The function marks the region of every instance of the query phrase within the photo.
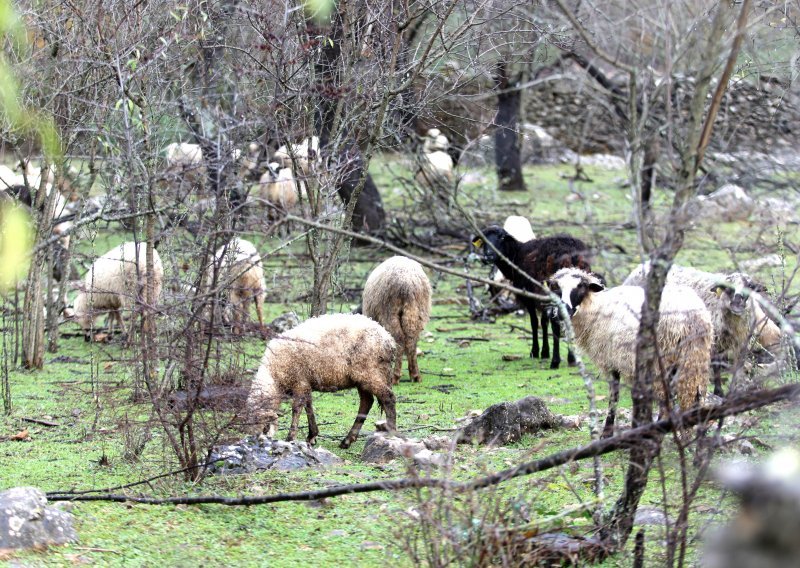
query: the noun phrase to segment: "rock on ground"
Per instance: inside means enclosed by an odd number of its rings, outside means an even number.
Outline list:
[[[249,436],[235,444],[218,446],[213,449],[209,461],[214,463],[208,467],[211,473],[224,474],[239,474],[272,469],[287,471],[310,467],[334,465],[343,462],[340,458],[331,452],[320,448],[315,449],[303,441],[288,442],[270,439],[262,436]]]
[[[514,402],[505,402],[493,405],[456,433],[456,438],[459,443],[473,443],[495,445],[505,445],[519,440],[524,434],[537,432],[543,429],[553,429],[562,426],[562,419],[551,412],[542,400],[537,397],[530,396]]]
[[[73,516],[69,513],[55,508],[47,507],[47,499],[40,489],[32,487],[16,487],[0,493],[0,549],[16,549],[61,544],[77,541],[77,534],[72,525]]]
[[[449,448],[453,443],[449,438],[441,436],[435,436],[422,440],[412,438],[408,439],[377,432],[367,438],[361,457],[365,463],[385,464],[399,457],[412,460],[419,466],[425,467],[446,465],[448,459],[445,454],[435,452],[434,450],[441,450]]]

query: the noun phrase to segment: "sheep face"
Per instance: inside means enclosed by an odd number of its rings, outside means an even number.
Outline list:
[[[473,240],[473,244],[476,249],[482,251],[482,260],[484,264],[494,264],[499,257],[498,251],[504,251],[504,243],[508,238],[512,238],[506,230],[496,226],[492,226],[483,230],[483,237],[478,236]]]
[[[572,316],[589,294],[602,291],[604,287],[600,280],[594,275],[578,269],[570,268],[566,268],[558,271],[547,283],[552,292],[560,297],[561,301],[565,306],[569,315]]]
[[[745,275],[738,273],[734,273],[727,276],[724,283],[717,284],[712,287],[712,291],[716,293],[718,297],[724,301],[724,306],[734,315],[741,317],[745,315],[750,291],[755,291],[761,293],[767,292],[764,286],[755,282]]]

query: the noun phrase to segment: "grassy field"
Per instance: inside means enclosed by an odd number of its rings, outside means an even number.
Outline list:
[[[311,504],[294,503],[230,509],[220,505],[163,507],[80,503],[72,506],[81,542],[40,552],[4,553],[0,557],[16,566],[68,566],[84,564],[107,566],[339,566],[412,565],[404,544],[416,535],[415,513],[429,495],[411,492],[353,495]],[[43,372],[12,371],[10,379],[14,405],[12,414],[0,417],[0,489],[21,485],[35,485],[46,491],[114,487],[175,469],[177,464],[147,405],[131,402],[133,355],[118,343],[91,345],[78,336],[62,339],[58,353],[48,354]],[[434,288],[433,317],[420,344],[422,383],[401,382],[396,388],[399,430],[419,438],[455,427],[457,418],[495,403],[531,395],[542,397],[555,413],[586,416],[588,399],[582,378],[574,368],[548,369],[548,361],[529,360],[528,315],[512,314],[487,323],[471,321],[462,279],[429,272]],[[529,216],[538,235],[567,232],[590,241],[597,252],[594,266],[615,286],[640,259],[623,172],[586,167],[593,182],[569,182],[570,166],[527,167],[528,193],[497,194],[492,171],[475,169],[472,183],[464,183],[461,204],[482,221],[500,222],[511,213]],[[163,478],[131,491],[162,496],[177,494],[268,494],[407,476],[407,464],[397,461],[385,466],[364,465],[359,458],[365,437],[380,417],[375,406],[358,441],[348,451],[337,448],[357,412],[356,391],[316,395],[315,403],[321,434],[318,444],[345,459],[343,466],[289,473],[267,472],[245,476],[209,477],[194,485],[176,476]],[[735,263],[778,253],[785,265],[760,268],[753,274],[776,290],[798,265],[784,243],[799,243],[796,226],[768,227],[755,223],[723,223],[691,231],[678,261],[711,270],[733,270]],[[510,482],[484,497],[487,502],[524,502],[526,521],[561,523],[578,527],[590,525],[579,505],[593,501],[590,461]],[[502,448],[459,446],[455,453],[452,477],[464,479],[588,442],[588,427],[543,432]],[[256,239],[268,265],[268,320],[291,309],[306,317],[311,266],[299,244],[271,255],[282,241]],[[367,248],[354,248],[336,278],[337,292],[331,311],[349,311],[359,299],[343,292],[361,287],[368,273],[387,253]],[[219,343],[218,372],[234,369],[246,384],[265,348],[262,339],[249,338]],[[674,448],[669,441],[642,504],[650,507],[662,505],[665,492],[673,511],[678,502],[679,466]],[[796,442],[797,413],[792,407],[758,413],[753,432],[766,447]],[[410,201],[400,178],[409,176],[402,163],[385,156],[372,165],[389,213]],[[724,519],[729,504],[718,487],[709,481],[694,504],[693,530]],[[604,457],[607,509],[619,493],[626,462],[622,454]],[[105,229],[77,246],[91,257],[126,239],[124,234]],[[663,527],[653,526],[647,528],[648,560],[657,566],[663,552]],[[242,432],[222,428],[213,413],[203,413],[202,421],[218,440],[237,440]],[[476,513],[458,498],[452,500],[452,526],[469,525]],[[187,260],[179,249],[164,255],[168,273]],[[630,566],[631,548],[606,562],[605,566]],[[662,215],[672,196],[664,190],[656,196],[656,212]],[[52,428],[26,422],[22,418],[45,419],[59,424]],[[131,459],[129,449],[148,439],[139,459]],[[470,270],[485,276],[489,269],[475,264]],[[279,437],[285,437],[288,420],[283,417]],[[27,429],[23,442],[8,438]],[[603,399],[605,381],[594,385]],[[626,392],[621,405],[631,406]],[[693,539],[691,555],[698,553]]]

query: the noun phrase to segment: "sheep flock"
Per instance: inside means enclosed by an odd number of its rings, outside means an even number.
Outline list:
[[[309,444],[317,441],[319,430],[312,402],[314,393],[356,388],[360,400],[355,422],[340,444],[345,449],[356,440],[375,399],[386,416],[386,430],[397,432],[397,412],[393,387],[402,382],[402,360],[406,360],[410,382],[422,382],[418,344],[431,318],[432,299],[431,271],[406,256],[391,256],[376,265],[363,280],[362,314],[332,314],[313,317],[286,332],[270,336],[245,404],[250,431],[272,437],[277,433],[281,402],[287,398],[292,403],[288,439],[296,439],[301,411],[307,414]],[[527,311],[531,328],[531,357],[546,359],[553,370],[561,366],[561,340],[568,338],[567,363],[576,365],[576,352],[592,362],[610,381],[610,402],[605,434],[611,435],[620,383],[631,384],[635,375],[636,344],[649,264],[643,262],[618,286],[610,286],[591,269],[597,252],[585,242],[564,232],[538,236],[528,218],[511,214],[502,225],[486,226],[464,245],[492,267],[491,301]],[[662,378],[653,388],[662,408],[687,409],[704,403],[710,381],[716,395],[724,395],[722,371],[743,369],[743,362],[759,350],[777,354],[781,348],[781,330],[754,298],[768,294],[765,288],[743,272],[710,273],[686,266],[673,265],[661,298],[661,316],[656,333],[658,358],[651,374]],[[125,242],[96,257],[78,282],[59,265],[57,281],[70,282],[72,300],[62,313],[67,321],[76,322],[87,340],[114,335],[115,326],[127,336],[132,335],[137,314],[147,310],[157,316],[167,275],[159,251],[140,242]],[[195,285],[184,284],[184,289],[207,296],[206,307],[196,312],[212,333],[230,330],[230,340],[256,331],[266,337],[265,300],[273,284],[260,243],[234,235],[209,252]],[[256,143],[225,153],[224,160],[243,191],[246,205],[259,205],[268,225],[288,214],[302,215],[302,204],[311,200],[314,176],[326,167],[317,136],[283,145],[269,155]],[[73,203],[62,181],[69,177],[50,170],[46,173],[28,164],[16,169],[0,166],[3,199],[31,209],[37,190],[47,191],[54,246],[67,251],[75,229],[71,218],[104,210],[114,198],[94,196],[83,209]],[[164,147],[162,183],[201,196],[213,211],[215,197],[203,193],[209,169],[200,144],[176,142]],[[416,175],[418,186],[436,194],[457,183],[448,139],[437,129],[429,129],[422,139]],[[98,335],[98,316],[106,314],[109,333]],[[547,336],[552,329],[552,350]]]

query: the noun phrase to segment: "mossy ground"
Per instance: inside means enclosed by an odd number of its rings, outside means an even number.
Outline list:
[[[250,507],[198,506],[162,507],[81,502],[73,508],[81,543],[3,557],[22,566],[92,564],[107,566],[330,566],[410,565],[402,544],[416,528],[408,511],[418,505],[415,494],[374,493],[330,499],[318,504],[290,503]],[[36,485],[46,491],[113,487],[176,469],[173,456],[147,405],[131,402],[131,380],[136,363],[120,343],[88,344],[79,337],[62,338],[58,354],[48,354],[43,372],[11,371],[10,380],[14,406],[11,414],[0,417],[0,489],[21,485]],[[435,275],[433,317],[420,344],[422,383],[402,382],[396,389],[399,430],[421,437],[455,427],[455,419],[498,402],[534,395],[542,397],[555,413],[585,416],[589,404],[583,380],[574,368],[550,369],[547,361],[529,359],[528,317],[519,313],[500,317],[492,324],[471,321],[462,280],[448,275]],[[538,235],[567,231],[590,242],[598,250],[595,266],[613,286],[640,260],[623,172],[585,168],[593,183],[570,182],[571,166],[526,168],[527,193],[497,194],[491,170],[479,170],[479,181],[463,185],[466,205],[499,224],[510,213],[529,216]],[[345,459],[344,465],[324,470],[208,478],[195,485],[170,476],[133,489],[148,494],[267,494],[402,477],[408,473],[403,462],[373,467],[359,461],[364,438],[379,415],[375,406],[357,443],[343,451],[337,445],[355,417],[358,397],[355,391],[316,395],[315,404],[322,434],[318,444]],[[756,225],[729,223],[692,231],[678,261],[712,270],[731,269],[733,253],[738,261],[786,251],[780,240],[798,243],[795,226],[779,232]],[[497,493],[499,499],[525,498],[535,519],[548,518],[592,498],[592,464],[585,462],[506,483]],[[587,427],[577,430],[550,431],[527,437],[509,447],[489,449],[463,446],[456,449],[453,477],[464,479],[588,442]],[[269,292],[268,319],[293,308],[305,318],[308,310],[302,299],[310,284],[310,264],[299,245],[268,258]],[[338,274],[333,311],[348,311],[359,299],[343,292],[361,286],[367,274],[386,253],[358,247]],[[643,505],[660,505],[666,492],[673,507],[679,503],[679,467],[674,447],[668,443],[658,472],[654,471]],[[392,156],[377,160],[372,169],[390,212],[408,200],[397,176],[411,176]],[[755,432],[761,441],[774,446],[796,438],[796,411],[760,412]],[[250,338],[221,344],[220,372],[230,361],[244,374],[252,374],[264,349],[261,339]],[[721,517],[728,503],[709,481],[694,504],[693,531]],[[605,456],[607,509],[618,494],[625,474],[623,454]],[[79,251],[97,255],[126,238],[122,233],[99,231],[93,243],[80,243]],[[788,255],[785,267],[763,269],[755,274],[769,284],[781,282],[796,268],[796,258]],[[663,528],[648,528],[648,558],[657,565],[663,551]],[[138,460],[126,459],[126,451],[145,435],[150,438]],[[656,213],[665,211],[672,194],[664,190],[656,196]],[[630,566],[630,550],[605,562],[609,566]],[[23,417],[51,420],[59,426],[47,427],[23,421]],[[582,513],[566,516],[567,525],[588,524]],[[259,243],[263,253],[278,246],[279,239]],[[183,260],[179,251],[167,260],[168,270]],[[29,436],[22,442],[8,439],[26,428]],[[241,433],[222,430],[219,438],[234,439]],[[205,423],[210,431],[218,426],[209,413]],[[605,381],[595,382],[602,401]],[[504,360],[503,355],[522,355],[518,360]],[[572,192],[580,196],[575,202],[565,199]],[[484,266],[471,268],[485,276]],[[625,393],[622,406],[631,406]]]

